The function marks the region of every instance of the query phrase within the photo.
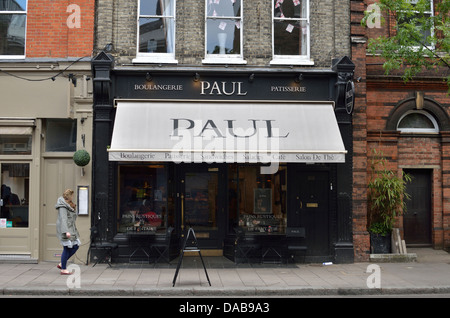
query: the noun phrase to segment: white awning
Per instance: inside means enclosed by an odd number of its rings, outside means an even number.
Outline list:
[[[144,162],[151,161],[229,163],[235,162],[244,163],[295,162],[312,163],[344,163],[346,152],[335,116],[333,103],[226,102],[198,102],[150,101],[140,102],[118,101],[111,146],[109,150],[109,161],[137,161]]]

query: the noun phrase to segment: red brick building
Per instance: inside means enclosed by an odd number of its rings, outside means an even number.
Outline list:
[[[91,165],[84,167],[84,174],[74,163],[72,158],[75,151],[81,148],[91,152],[92,144],[92,91],[91,58],[93,46],[95,0],[64,1],[40,0],[0,0],[0,183],[2,187],[2,196],[0,238],[0,259],[29,262],[58,260],[62,250],[55,232],[56,213],[54,206],[57,199],[67,187],[74,189],[77,197],[80,185],[89,189],[91,179]],[[85,243],[89,238],[90,217],[81,217],[77,223]],[[15,194],[19,200],[8,201],[7,197],[10,192]],[[81,260],[87,254],[87,245],[79,255]]]
[[[374,1],[353,1],[351,2],[352,38],[352,59],[355,64],[355,78],[361,77],[356,86],[356,100],[353,118],[354,132],[354,161],[353,227],[355,250],[355,260],[368,260],[370,252],[370,241],[367,229],[367,190],[372,150],[382,151],[388,162],[389,167],[400,173],[404,171],[413,175],[413,180],[408,186],[407,192],[413,197],[408,203],[408,213],[399,218],[397,224],[408,246],[431,246],[437,249],[450,248],[450,117],[450,101],[447,84],[442,80],[446,71],[423,73],[406,83],[401,78],[401,73],[386,75],[382,67],[383,61],[367,52],[367,43],[369,38],[392,34],[395,30],[390,24],[393,19],[386,18],[388,29],[382,23],[381,28],[366,28],[360,25],[367,5]]]
[[[41,57],[61,58],[90,56],[93,48],[94,24],[94,0],[68,1],[34,0],[28,1],[27,10],[26,55],[28,58]]]

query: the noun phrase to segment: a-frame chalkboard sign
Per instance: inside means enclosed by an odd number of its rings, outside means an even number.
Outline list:
[[[202,257],[201,252],[198,246],[197,240],[193,228],[189,227],[189,229],[186,236],[181,249],[178,263],[175,274],[173,280],[173,288],[174,286],[177,278],[184,254],[184,252],[198,252],[209,284],[211,287],[211,285],[207,271]]]

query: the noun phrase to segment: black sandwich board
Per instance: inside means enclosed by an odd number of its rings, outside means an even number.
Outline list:
[[[175,274],[173,280],[173,287],[174,287],[182,261],[184,254],[184,252],[198,252],[209,284],[211,287],[211,285],[207,271],[202,257],[201,252],[198,246],[197,240],[193,228],[189,227],[187,234],[183,243],[182,249],[181,249],[178,263]]]

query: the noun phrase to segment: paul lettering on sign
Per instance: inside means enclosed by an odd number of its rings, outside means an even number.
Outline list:
[[[201,81],[201,95],[207,95],[205,94],[214,95],[225,95],[229,96],[234,95],[243,96],[247,95],[247,91],[244,92],[242,89],[243,82],[224,82],[226,81],[219,82],[215,81],[211,84],[210,82],[206,81]]]
[[[185,118],[170,118],[173,122],[173,129],[171,137],[183,137],[179,133],[180,129],[198,131],[198,127],[195,126],[201,124],[201,129],[199,133],[193,137],[203,137],[206,131],[211,131],[215,133],[215,137],[221,138],[225,138],[225,134],[223,132],[212,119],[208,119],[204,125],[201,121],[196,121],[191,119]],[[238,135],[236,132],[235,134],[234,123],[237,120],[229,119],[223,121],[227,122],[226,123],[226,128],[228,132],[232,137],[243,138],[248,138],[254,136],[258,130],[258,126],[263,126],[260,128],[267,132],[267,138],[288,138],[289,132],[284,135],[274,135],[272,124],[276,120],[264,120],[248,119],[252,124],[253,130],[246,135]],[[184,126],[180,126],[181,122]]]

